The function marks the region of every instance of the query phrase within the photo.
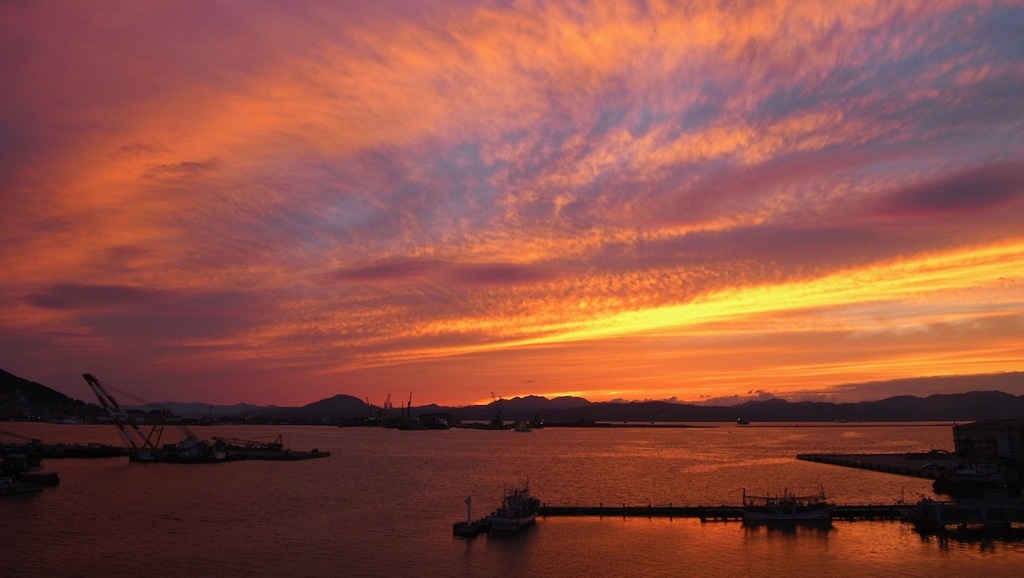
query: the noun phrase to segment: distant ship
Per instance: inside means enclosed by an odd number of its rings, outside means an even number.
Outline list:
[[[748,419],[742,418],[737,418],[736,422],[738,426],[742,426],[749,425],[750,421]]]
[[[835,505],[827,501],[823,490],[819,489],[819,493],[812,496],[797,496],[786,491],[780,496],[748,496],[744,489],[743,498],[743,521],[758,522],[785,522],[818,521],[830,520]]]
[[[514,532],[534,523],[538,511],[541,504],[539,499],[530,494],[528,485],[523,487],[506,490],[500,507],[494,512],[487,516],[485,520],[492,532]]]

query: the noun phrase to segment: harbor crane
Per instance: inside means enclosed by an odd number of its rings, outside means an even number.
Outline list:
[[[108,391],[108,386],[99,381],[95,376],[85,373],[83,377],[99,401],[102,407],[111,419],[121,435],[133,452],[146,451],[159,451],[164,428],[164,422],[153,424],[149,432],[145,432]],[[176,424],[186,441],[198,441],[197,436],[183,424]],[[170,412],[163,409],[160,413],[162,418],[166,418]]]
[[[154,425],[147,435],[133,419],[129,416],[101,382],[91,374],[85,373],[83,377],[99,401],[101,406],[114,423],[122,437],[131,449],[136,451],[146,449],[157,450],[162,436],[163,424]]]

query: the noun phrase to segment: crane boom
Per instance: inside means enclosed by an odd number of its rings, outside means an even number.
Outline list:
[[[130,448],[135,450],[146,449],[157,449],[162,432],[162,426],[154,426],[147,436],[121,407],[119,403],[113,398],[99,380],[86,372],[83,377],[99,401],[101,406],[112,420],[119,432]]]

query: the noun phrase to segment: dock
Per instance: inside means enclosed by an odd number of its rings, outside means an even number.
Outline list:
[[[295,461],[322,458],[330,457],[330,452],[317,449],[313,449],[309,451],[283,450],[267,450],[253,449],[247,450],[242,450],[228,451],[228,459],[233,461],[244,460],[279,461]]]
[[[687,518],[698,519],[702,522],[715,521],[740,521],[744,518],[742,505],[723,505],[711,506],[635,505],[622,504],[615,506],[570,506],[542,505],[538,513],[540,517],[610,517],[621,518],[634,517],[682,519]],[[907,507],[899,504],[885,505],[861,505],[848,504],[836,506],[832,514],[832,520],[897,520],[901,518],[901,511]]]

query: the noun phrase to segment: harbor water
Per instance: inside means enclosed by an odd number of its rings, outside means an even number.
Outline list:
[[[1016,576],[1024,563],[1024,544],[1006,536],[960,535],[924,536],[899,521],[835,521],[828,527],[775,528],[695,519],[634,518],[539,518],[536,525],[515,536],[452,537],[452,523],[466,517],[466,497],[472,495],[476,517],[498,505],[505,486],[528,482],[533,492],[549,505],[738,505],[743,493],[812,492],[820,485],[837,503],[886,504],[932,495],[929,480],[796,460],[797,453],[899,453],[952,448],[951,424],[755,424],[746,427],[719,424],[698,428],[546,428],[527,433],[476,430],[400,431],[391,429],[278,426],[209,426],[194,429],[200,437],[271,438],[283,434],[286,447],[330,451],[330,458],[293,462],[244,461],[219,464],[137,464],[122,458],[46,460],[43,468],[60,473],[61,484],[38,493],[0,498],[0,574],[7,576],[105,576],[131,573],[152,576],[732,576]],[[4,429],[52,443],[119,443],[113,426],[6,423]]]

